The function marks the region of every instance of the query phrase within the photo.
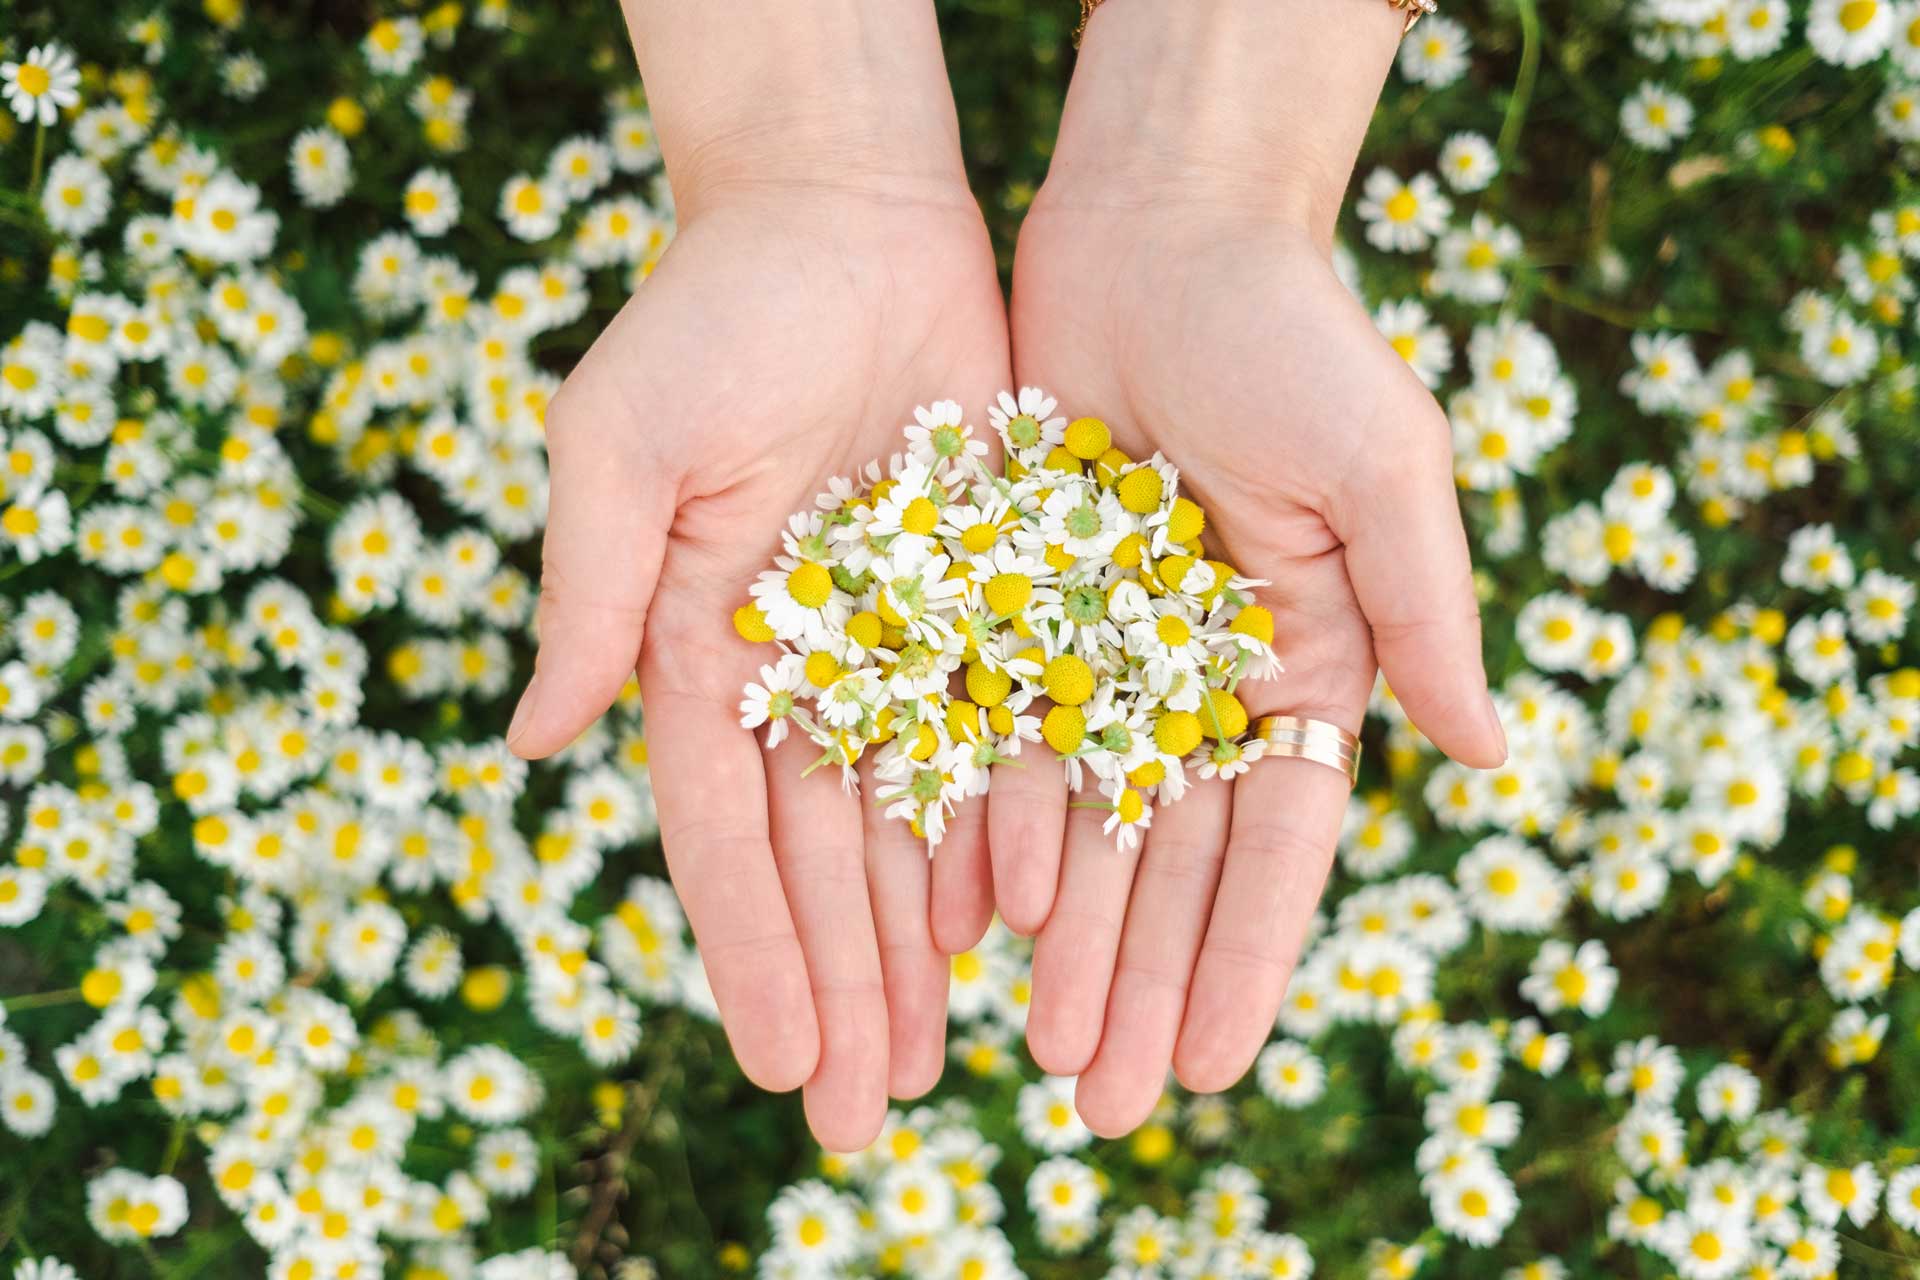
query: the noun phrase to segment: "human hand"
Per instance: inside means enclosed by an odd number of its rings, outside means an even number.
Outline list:
[[[1359,730],[1378,664],[1413,722],[1454,758],[1479,767],[1499,764],[1506,744],[1486,687],[1467,548],[1454,495],[1447,418],[1332,271],[1329,252],[1334,214],[1398,31],[1399,17],[1379,2],[1280,7],[1261,0],[1207,0],[1179,12],[1141,0],[1106,5],[1091,24],[1051,174],[1021,232],[1011,313],[1017,376],[1110,423],[1115,445],[1137,459],[1162,450],[1205,512],[1212,553],[1271,585],[1257,594],[1272,611],[1283,676],[1239,686],[1250,717],[1289,712]],[[1159,811],[1140,851],[1119,852],[1102,836],[1099,810],[1071,809],[1059,769],[996,770],[988,805],[994,884],[1002,917],[1018,932],[1037,932],[1028,1038],[1035,1060],[1052,1074],[1079,1075],[1076,1108],[1094,1131],[1114,1136],[1141,1124],[1161,1095],[1168,1066],[1193,1091],[1223,1090],[1245,1072],[1268,1036],[1330,864],[1349,788],[1341,773],[1304,760],[1261,760],[1231,785],[1203,781]],[[1302,138],[1265,137],[1277,119]]]
[[[1008,376],[1004,312],[987,234],[961,173],[951,113],[888,96],[859,77],[906,75],[947,95],[930,13],[903,10],[867,42],[888,67],[822,71],[804,51],[832,43],[822,26],[861,6],[841,4],[797,18],[763,14],[781,36],[763,68],[727,67],[726,78],[801,116],[762,121],[700,99],[701,121],[678,89],[712,95],[711,44],[666,57],[661,44],[736,32],[740,21],[669,4],[658,14],[629,11],[681,216],[678,236],[651,277],[602,334],[556,396],[546,417],[553,492],[545,542],[536,672],[508,733],[511,749],[531,759],[562,749],[606,708],[638,665],[664,849],[737,1057],[748,1076],[770,1090],[803,1086],[808,1120],[825,1147],[856,1150],[878,1134],[888,1098],[928,1090],[942,1069],[949,953],[977,942],[992,915],[982,813],[962,813],[931,865],[923,842],[842,787],[833,768],[801,776],[813,753],[801,734],[767,754],[740,724],[739,696],[767,656],[735,633],[731,615],[778,547],[789,514],[810,507],[823,481],[896,451],[907,410],[936,390],[982,406]],[[776,79],[806,65],[834,91],[824,117],[804,113],[819,84],[783,92]]]

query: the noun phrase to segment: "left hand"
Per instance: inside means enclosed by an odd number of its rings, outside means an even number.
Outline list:
[[[1104,133],[1126,95],[1155,92],[1117,69],[1131,23],[1157,43],[1182,14],[1132,0],[1096,14],[1053,172],[1025,224],[1018,249],[1011,320],[1017,382],[1045,386],[1069,413],[1104,417],[1119,448],[1138,459],[1160,450],[1179,468],[1182,489],[1206,510],[1209,551],[1272,587],[1262,590],[1285,674],[1239,687],[1250,716],[1289,712],[1359,731],[1378,665],[1416,726],[1461,763],[1489,768],[1505,760],[1505,740],[1487,690],[1468,552],[1455,498],[1448,419],[1330,268],[1331,200],[1237,163],[1155,154],[1150,139],[1076,152],[1076,123]],[[1242,1076],[1268,1037],[1330,863],[1349,789],[1344,775],[1318,763],[1272,758],[1229,785],[1203,780],[1157,815],[1141,850],[1122,854],[1102,834],[1097,810],[1071,810],[1058,770],[998,770],[990,794],[989,829],[999,910],[1017,932],[1037,932],[1028,1043],[1037,1062],[1052,1074],[1080,1075],[1076,1106],[1094,1131],[1115,1136],[1143,1122],[1161,1095],[1168,1065],[1190,1090],[1219,1091]],[[1109,105],[1088,104],[1082,81],[1111,74],[1130,81]],[[1337,0],[1331,22],[1359,22],[1379,15]],[[1117,153],[1124,168],[1148,159],[1155,172],[1113,172]],[[1239,0],[1207,0],[1196,9],[1231,10]],[[1152,101],[1125,109],[1136,118],[1156,114]]]

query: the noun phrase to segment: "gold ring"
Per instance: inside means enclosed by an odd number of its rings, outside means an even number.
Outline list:
[[[1338,725],[1326,721],[1286,715],[1262,717],[1255,725],[1254,735],[1266,744],[1265,757],[1300,758],[1324,765],[1343,773],[1354,786],[1358,780],[1361,745],[1356,736]]]

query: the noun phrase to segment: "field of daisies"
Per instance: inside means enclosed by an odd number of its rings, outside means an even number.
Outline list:
[[[830,1158],[809,1143],[797,1099],[759,1095],[734,1068],[658,854],[638,691],[562,756],[528,767],[501,740],[526,670],[546,491],[542,412],[563,374],[672,240],[673,213],[615,5],[594,0],[17,0],[0,11],[0,953],[0,1273],[22,1280],[150,1276],[327,1280],[695,1276],[1114,1277],[1915,1277],[1920,1267],[1920,659],[1912,622],[1920,547],[1920,0],[1448,0],[1405,41],[1342,222],[1341,273],[1449,411],[1512,761],[1488,775],[1448,765],[1380,700],[1332,886],[1255,1076],[1224,1096],[1168,1095],[1130,1139],[1097,1142],[1023,1051],[1027,945],[998,929],[953,963],[950,1069],[935,1095],[897,1110],[870,1151]],[[972,173],[1004,259],[1040,177],[1071,62],[1067,0],[949,0],[940,5]]]

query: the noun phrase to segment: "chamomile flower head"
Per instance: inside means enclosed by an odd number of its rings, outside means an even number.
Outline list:
[[[1439,170],[1444,180],[1456,191],[1473,192],[1485,189],[1499,173],[1499,161],[1492,144],[1482,134],[1463,132],[1452,135],[1442,147],[1439,158]]]
[[[1680,94],[1650,81],[1644,83],[1621,105],[1620,120],[1622,131],[1637,145],[1647,150],[1659,152],[1667,151],[1691,132],[1694,116],[1693,105]]]
[[[32,47],[23,59],[0,62],[0,94],[21,121],[46,126],[54,124],[60,112],[79,104],[80,73],[73,53],[56,42]]]
[[[1385,168],[1377,168],[1365,179],[1362,197],[1355,209],[1366,226],[1366,238],[1377,249],[1401,252],[1424,250],[1445,227],[1453,205],[1430,173],[1418,173],[1408,180]]]
[[[1858,67],[1883,55],[1894,40],[1896,19],[1904,15],[1904,8],[1884,0],[1814,0],[1807,17],[1806,33],[1808,44],[1825,61],[1846,68]]]
[[[1445,87],[1460,78],[1468,66],[1470,43],[1466,27],[1450,17],[1435,15],[1426,18],[1399,47],[1397,63],[1401,75],[1411,82],[1433,88]]]

